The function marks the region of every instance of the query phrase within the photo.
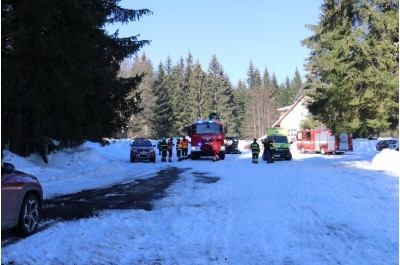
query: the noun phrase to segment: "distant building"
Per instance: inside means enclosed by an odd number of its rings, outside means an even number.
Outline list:
[[[274,123],[272,127],[279,127],[286,128],[288,132],[289,137],[292,141],[296,141],[296,135],[297,131],[301,129],[300,126],[301,122],[305,119],[309,112],[305,105],[304,95],[300,95],[293,105],[284,107],[276,110],[280,111],[280,116],[278,120]]]

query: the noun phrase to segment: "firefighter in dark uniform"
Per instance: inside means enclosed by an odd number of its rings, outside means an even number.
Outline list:
[[[271,163],[274,163],[274,157],[275,147],[276,149],[275,145],[275,142],[273,138],[271,138],[270,141],[271,157]]]
[[[274,163],[274,156],[275,144],[273,138],[269,139],[271,140],[265,141],[265,145],[267,158],[267,163]]]
[[[160,143],[161,151],[162,155],[161,162],[166,162],[167,152],[167,143],[165,139],[166,138],[163,138],[161,144]]]
[[[162,139],[160,139],[157,144],[157,147],[159,151],[159,155],[161,155],[161,145]]]
[[[250,148],[252,152],[252,163],[258,164],[258,159],[260,151],[260,147],[258,143],[257,144],[257,139],[254,139],[254,142],[251,144]]]
[[[273,149],[275,148],[274,145],[273,139],[272,138],[269,140],[265,139],[263,142],[264,146],[264,150],[267,162],[268,163],[273,163]]]

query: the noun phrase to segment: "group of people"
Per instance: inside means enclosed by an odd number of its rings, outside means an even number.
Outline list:
[[[173,148],[175,145],[173,142],[173,138],[169,138],[167,142],[165,138],[163,138],[158,142],[157,147],[159,151],[159,155],[161,155],[161,162],[166,162],[167,160],[167,154],[168,156],[168,162],[172,162]],[[188,157],[188,147],[189,141],[183,135],[183,139],[177,138],[176,141],[176,152],[178,160],[179,161],[186,160]]]
[[[275,149],[275,144],[273,139],[272,138],[268,140],[266,139],[261,141],[264,146],[264,148],[266,156],[267,163],[274,163],[274,160],[273,153]],[[260,147],[258,143],[257,144],[257,139],[254,139],[253,143],[251,144],[250,148],[252,152],[252,163],[258,164],[258,159],[260,151]]]

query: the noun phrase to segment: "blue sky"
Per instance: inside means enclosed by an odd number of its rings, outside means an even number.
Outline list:
[[[108,26],[107,30],[112,34],[118,28],[120,37],[140,35],[139,39],[151,40],[151,44],[142,49],[139,53],[145,52],[155,68],[169,56],[175,64],[181,57],[185,58],[190,50],[195,60],[200,60],[203,70],[207,71],[211,57],[215,54],[235,87],[239,79],[245,80],[250,61],[263,73],[266,67],[271,74],[275,73],[280,83],[284,82],[286,77],[293,78],[296,66],[302,76],[306,73],[304,69],[304,59],[309,55],[309,50],[301,45],[301,40],[313,34],[310,30],[305,27],[309,24],[317,24],[320,13],[321,0],[292,0],[288,1],[266,0],[249,0],[245,1],[233,0],[201,0],[196,1],[182,0],[146,0],[128,1],[121,1],[121,6],[133,9],[151,9],[153,15],[143,17],[138,21],[123,25],[116,25]]]

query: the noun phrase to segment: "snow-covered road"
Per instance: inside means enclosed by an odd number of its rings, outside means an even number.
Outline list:
[[[169,167],[186,168],[185,173],[167,190],[168,196],[156,202],[152,211],[136,210],[104,211],[99,217],[70,222],[61,222],[17,243],[2,248],[2,263],[7,264],[198,264],[391,264],[398,264],[398,198],[399,152],[386,150],[381,153],[373,150],[377,141],[355,140],[355,152],[339,155],[323,156],[316,154],[301,154],[294,151],[293,161],[279,161],[273,164],[267,164],[261,160],[259,164],[251,164],[251,154],[247,151],[239,155],[227,155],[225,160],[213,163],[208,160],[187,161],[168,163],[129,163],[129,141],[121,141],[104,148],[90,143],[67,154],[55,154],[49,158],[50,164],[45,166],[36,156],[27,160],[7,154],[5,160],[11,161],[20,169],[37,175],[44,186],[45,197],[74,192],[87,188],[94,188],[134,179],[150,177],[162,168]]]

